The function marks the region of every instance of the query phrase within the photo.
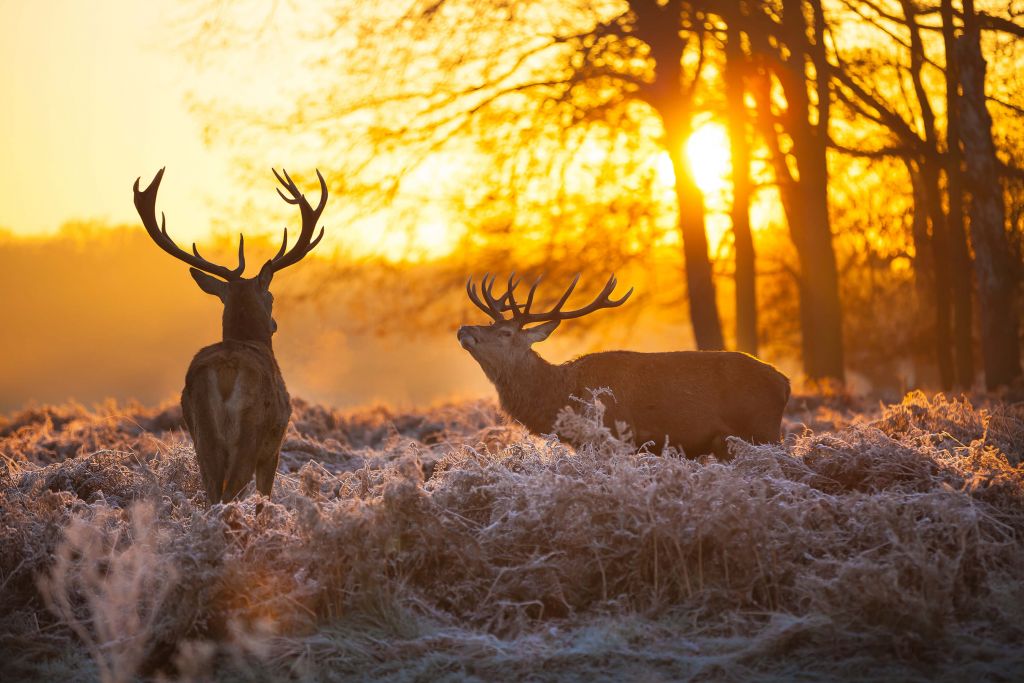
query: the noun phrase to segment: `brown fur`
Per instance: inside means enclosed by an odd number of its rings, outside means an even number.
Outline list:
[[[220,297],[224,304],[223,327],[224,341],[201,349],[194,358],[187,372],[181,399],[184,418],[193,441],[209,503],[226,502],[238,496],[255,474],[257,490],[264,495],[270,495],[277,468],[280,448],[291,412],[289,395],[272,349],[271,337],[276,327],[271,315],[272,297],[269,292],[270,278],[264,269],[259,277],[222,283],[208,276],[193,274],[203,289]]]
[[[257,488],[264,495],[270,496],[277,467],[280,448],[290,414],[290,399],[276,361],[269,347],[259,343],[228,340],[204,348],[194,358],[187,372],[181,399],[184,419],[193,440],[208,500],[212,503],[229,501],[235,498],[255,475]]]
[[[533,351],[529,345],[546,337],[554,327],[521,329],[512,321],[501,321],[488,326],[467,326],[459,329],[459,339],[479,363],[496,388],[503,410],[535,433],[551,433],[558,412],[571,403],[570,396],[589,398],[589,389],[610,388],[614,397],[604,398],[606,424],[612,428],[617,420],[628,424],[639,444],[652,440],[658,449],[667,441],[692,457],[711,452],[726,458],[725,437],[735,436],[757,443],[779,441],[782,415],[790,394],[789,380],[772,366],[746,354],[734,352],[692,351],[653,353],[614,351],[586,355],[561,365],[550,364]]]

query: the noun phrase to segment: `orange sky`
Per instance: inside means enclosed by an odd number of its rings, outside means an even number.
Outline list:
[[[0,71],[0,88],[6,105],[0,109],[0,148],[5,152],[0,171],[0,228],[23,234],[54,232],[65,221],[78,219],[135,224],[137,219],[131,199],[131,183],[140,175],[147,181],[162,165],[168,168],[157,208],[167,212],[169,230],[180,242],[203,238],[217,222],[230,224],[233,210],[245,205],[266,206],[275,183],[269,173],[265,187],[244,186],[233,172],[230,144],[204,144],[201,119],[187,108],[189,94],[221,102],[282,108],[290,100],[289,91],[302,87],[304,46],[297,41],[295,25],[309,23],[310,6],[275,5],[271,33],[265,43],[240,52],[233,61],[221,54],[201,65],[185,59],[180,45],[189,32],[181,27],[192,9],[210,6],[173,0],[26,1],[0,0],[0,60],[15,67]],[[300,150],[274,149],[254,153],[269,165],[284,166],[305,176]],[[445,242],[445,217],[425,210],[424,226],[417,226],[418,237],[427,242]],[[379,236],[381,249],[394,249],[394,235],[382,236],[386,215],[368,218],[367,229],[347,232]],[[246,232],[278,231],[284,212],[244,226]],[[703,151],[722,144],[720,131],[711,131]],[[324,220],[329,225],[339,203],[331,202]],[[330,159],[314,161],[330,176]],[[724,172],[723,157],[711,166]],[[437,245],[423,244],[426,256]],[[246,158],[255,158],[253,149],[245,149]],[[270,212],[286,209],[269,204]]]
[[[190,64],[178,48],[185,32],[179,28],[190,6],[173,0],[48,0],[44,1],[0,0],[0,58],[7,67],[0,71],[0,88],[5,106],[0,107],[0,148],[5,162],[0,166],[0,227],[22,235],[53,231],[69,219],[98,219],[116,223],[136,223],[130,185],[138,175],[148,179],[162,166],[168,166],[167,179],[161,188],[160,205],[167,208],[168,223],[174,235],[187,239],[204,236],[213,221],[224,217],[229,208],[249,200],[246,189],[232,173],[231,151],[220,145],[204,146],[199,119],[188,110],[186,94],[220,86],[224,73]],[[274,85],[261,91],[263,99],[282,96],[278,78],[265,78],[268,71],[289,72],[302,51],[285,49],[263,60],[246,54],[248,74],[233,71],[232,92],[252,94],[244,76]],[[268,165],[294,166],[292,159],[268,159]],[[268,171],[268,192],[274,185]]]
[[[131,183],[138,174],[150,174],[162,165],[191,170],[165,191],[184,223],[195,223],[203,211],[203,183],[224,172],[225,160],[203,149],[197,126],[183,104],[183,67],[161,49],[144,45],[160,45],[171,3],[165,0],[138,2],[127,0],[26,2],[21,0],[0,0],[0,59],[9,67],[0,71],[0,87],[5,103],[0,109],[0,133],[5,160],[0,167],[0,226],[20,234],[52,231],[69,218],[106,219],[116,222],[136,221],[131,200]]]

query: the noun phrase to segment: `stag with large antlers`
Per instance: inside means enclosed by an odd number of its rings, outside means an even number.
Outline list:
[[[314,240],[313,235],[328,198],[326,182],[317,170],[321,194],[317,207],[312,207],[285,170],[283,176],[273,171],[286,192],[277,191],[285,201],[300,208],[301,227],[298,239],[289,251],[287,227],[278,253],[263,265],[255,278],[245,279],[244,239],[239,236],[238,265],[232,270],[204,259],[194,244],[190,253],[178,247],[168,235],[163,215],[158,225],[155,209],[156,197],[165,169],[161,169],[147,189],[139,190],[139,179],[134,184],[134,202],[146,231],[160,248],[190,266],[190,274],[204,292],[218,297],[223,305],[223,341],[199,350],[188,368],[181,400],[184,419],[194,445],[209,505],[231,501],[245,488],[255,474],[257,491],[269,497],[276,473],[280,449],[291,411],[290,399],[273,352],[271,338],[278,327],[272,316],[273,298],[269,290],[274,273],[301,260],[319,243],[324,233],[322,228]]]
[[[470,300],[494,321],[489,325],[460,327],[457,340],[475,359],[496,388],[502,407],[510,416],[537,434],[552,433],[558,412],[571,403],[571,397],[586,398],[589,390],[610,389],[613,396],[606,400],[605,424],[613,428],[617,422],[628,424],[638,443],[653,442],[658,448],[667,442],[692,457],[713,452],[721,460],[729,457],[725,439],[733,435],[759,444],[779,440],[782,415],[790,394],[789,380],[773,367],[743,353],[718,351],[689,351],[654,353],[615,351],[589,354],[560,365],[551,365],[530,348],[547,337],[565,320],[581,317],[599,309],[619,307],[631,296],[632,288],[617,300],[611,297],[617,283],[613,275],[592,303],[576,310],[563,310],[579,279],[578,274],[557,302],[547,312],[534,312],[532,308],[540,279],[533,283],[522,305],[515,300],[517,281],[513,273],[503,294],[494,295],[495,277],[484,276],[478,293],[471,277],[466,286]]]

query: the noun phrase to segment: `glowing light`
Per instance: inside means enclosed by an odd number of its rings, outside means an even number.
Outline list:
[[[450,254],[455,247],[457,237],[446,222],[436,221],[427,221],[416,226],[408,241],[408,249],[412,252],[411,256],[417,260],[429,260],[433,258],[439,258]]]
[[[731,169],[729,137],[724,126],[716,122],[709,122],[696,129],[687,140],[685,147],[685,155],[692,174],[697,185],[705,195],[719,195],[729,186]]]
[[[451,254],[464,234],[465,228],[437,210],[425,208],[423,220],[406,230],[389,230],[388,225],[392,220],[386,211],[362,218],[358,224],[359,231],[367,235],[376,235],[376,239],[365,239],[349,245],[353,257],[381,257],[393,263],[417,263],[445,257]]]

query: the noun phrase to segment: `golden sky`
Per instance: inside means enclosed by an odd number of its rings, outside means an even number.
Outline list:
[[[137,223],[130,186],[138,175],[147,180],[163,165],[168,168],[159,203],[168,210],[168,224],[174,235],[189,239],[205,233],[216,210],[212,197],[244,192],[231,172],[227,150],[204,146],[198,119],[188,111],[185,95],[195,83],[194,68],[176,53],[173,23],[182,10],[175,0],[0,0],[0,59],[7,67],[0,71],[0,149],[4,150],[0,173],[0,227],[21,234],[52,232],[68,219],[98,219],[118,223]]]
[[[188,110],[188,95],[213,96],[220,101],[285,107],[291,89],[302,85],[304,53],[290,26],[312,20],[306,9],[284,6],[273,9],[273,35],[263,44],[241,51],[233,64],[222,61],[198,64],[183,57],[184,22],[197,5],[179,0],[0,0],[0,59],[13,67],[0,71],[0,88],[6,106],[0,108],[0,145],[5,161],[0,167],[0,228],[22,235],[52,232],[71,219],[137,224],[130,187],[137,175],[147,182],[160,167],[167,166],[167,176],[161,187],[158,208],[167,212],[169,232],[179,241],[202,240],[216,222],[231,224],[231,212],[245,205],[267,206],[275,183],[268,171],[267,186],[246,186],[234,172],[231,144],[204,144],[201,117]],[[428,252],[446,242],[441,215],[429,215],[416,234]],[[267,166],[287,167],[301,175],[313,175],[286,149],[266,150]],[[283,212],[241,227],[247,232],[277,231],[286,207],[269,206]],[[725,159],[721,131],[713,131],[697,156],[706,159],[709,148]],[[393,249],[396,236],[384,236],[379,225],[367,223],[372,229],[354,231],[380,237],[379,249]],[[714,195],[724,168],[697,176]],[[315,161],[330,178],[330,159]],[[324,221],[330,226],[331,213],[331,203]]]

